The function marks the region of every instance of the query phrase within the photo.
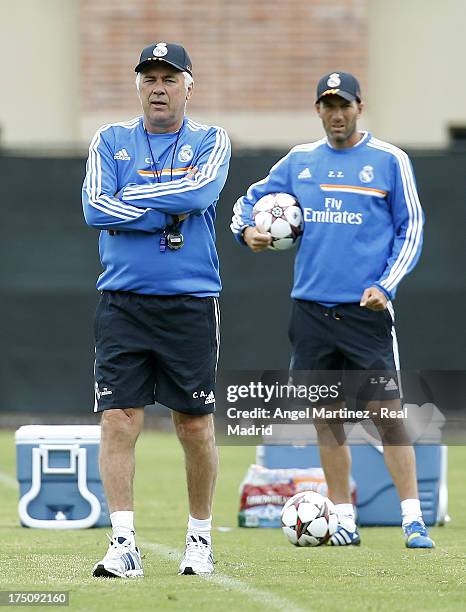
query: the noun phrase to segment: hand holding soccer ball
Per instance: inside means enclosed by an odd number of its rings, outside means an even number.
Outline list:
[[[272,237],[269,232],[264,232],[260,231],[257,227],[249,226],[245,228],[243,234],[243,238],[245,242],[250,248],[254,252],[260,252],[266,249],[271,245],[272,241]]]

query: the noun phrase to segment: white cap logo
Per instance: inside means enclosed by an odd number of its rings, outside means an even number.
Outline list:
[[[336,88],[336,87],[340,86],[341,82],[340,75],[337,73],[332,73],[329,77],[327,81],[327,85],[332,88]]]
[[[153,50],[153,55],[156,57],[161,57],[165,56],[168,52],[167,45],[166,43],[158,43],[154,49]]]

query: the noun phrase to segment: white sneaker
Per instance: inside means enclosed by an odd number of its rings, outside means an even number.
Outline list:
[[[141,557],[139,549],[131,542],[122,536],[110,538],[110,544],[107,552],[104,558],[95,565],[93,569],[93,577],[111,577],[130,578],[143,577],[143,571]]]
[[[213,573],[214,569],[214,564],[212,548],[210,540],[194,532],[188,532],[186,539],[186,546],[184,556],[179,569],[179,574],[186,575],[209,574]]]

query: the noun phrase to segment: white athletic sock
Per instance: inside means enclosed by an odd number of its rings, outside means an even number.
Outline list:
[[[337,514],[339,518],[344,516],[345,517],[349,517],[353,519],[354,521],[355,516],[354,509],[353,505],[350,503],[344,503],[340,504],[335,504],[335,509]]]
[[[414,521],[419,521],[423,522],[422,514],[419,499],[406,499],[401,501],[402,526],[404,526]]]
[[[134,547],[135,541],[134,518],[134,511],[117,511],[110,514],[110,518],[112,526],[113,536],[117,537],[121,536],[130,541]]]
[[[350,531],[354,531],[356,528],[354,506],[350,503],[343,503],[341,504],[335,504],[335,510],[337,514],[339,523],[341,525]]]
[[[207,519],[197,519],[189,515],[188,524],[188,532],[194,532],[199,534],[206,538],[210,541],[212,521],[212,515]]]

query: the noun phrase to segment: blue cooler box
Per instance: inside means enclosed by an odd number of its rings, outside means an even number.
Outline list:
[[[352,475],[356,483],[357,491],[357,503],[358,523],[364,526],[379,525],[398,525],[402,522],[399,499],[391,478],[384,462],[382,447],[369,445],[351,446],[352,462]],[[426,525],[444,524],[447,520],[448,491],[447,486],[447,446],[415,445],[419,494],[423,515]],[[319,451],[317,446],[270,446],[257,446],[256,463],[269,468],[304,468],[320,466]]]
[[[22,426],[16,432],[15,436],[17,456],[17,477],[20,489],[19,514],[21,524],[27,527],[53,529],[71,529],[106,526],[110,524],[108,510],[98,467],[98,456],[100,441],[100,426]]]

